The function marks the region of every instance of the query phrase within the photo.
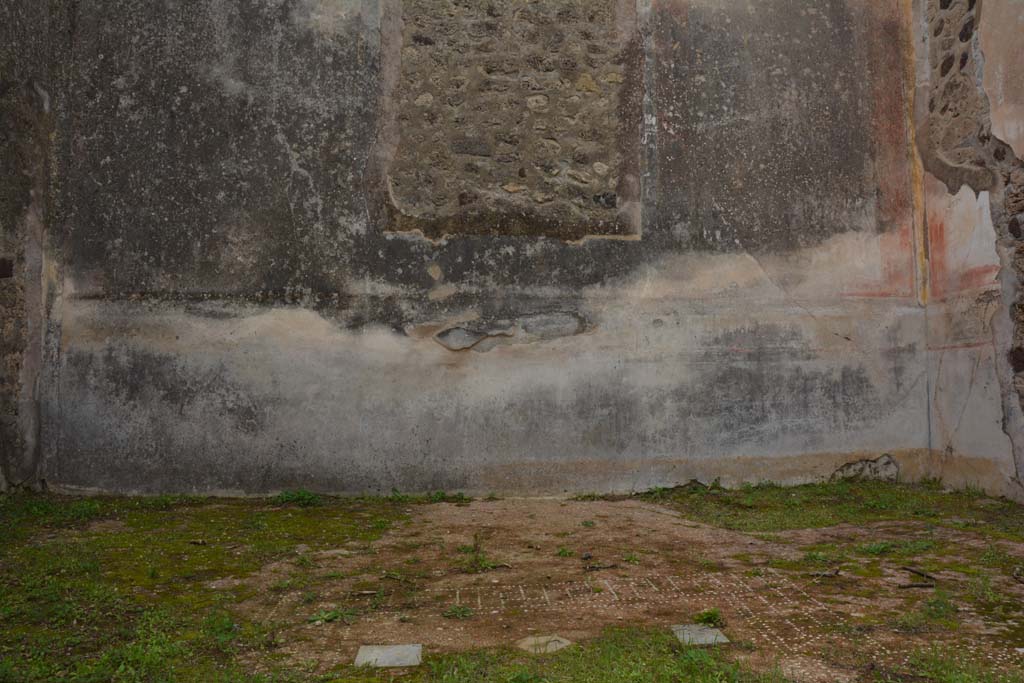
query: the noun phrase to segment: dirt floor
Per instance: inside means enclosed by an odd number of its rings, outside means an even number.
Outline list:
[[[1023,543],[975,533],[969,525],[900,520],[765,533],[732,531],[690,520],[671,506],[636,500],[509,499],[408,506],[405,517],[377,540],[315,551],[300,545],[290,557],[269,563],[248,576],[210,581],[208,588],[248,596],[232,609],[250,621],[277,624],[276,658],[307,671],[324,672],[352,661],[360,644],[422,643],[426,652],[456,652],[511,645],[526,636],[557,634],[576,642],[597,636],[610,625],[666,626],[687,623],[704,610],[720,610],[734,657],[761,671],[777,665],[792,681],[829,682],[867,680],[906,670],[911,654],[938,644],[1006,671],[1024,669],[1024,614]],[[259,670],[262,661],[254,653],[249,664]]]

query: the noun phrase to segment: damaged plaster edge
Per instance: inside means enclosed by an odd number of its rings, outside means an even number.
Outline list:
[[[64,431],[56,426],[60,422],[62,409],[60,398],[63,326],[66,318],[66,303],[63,253],[54,249],[51,235],[46,232],[43,253],[44,259],[42,272],[43,298],[45,325],[39,342],[42,359],[37,402],[39,414],[39,461],[37,467],[38,479],[36,486],[46,491],[48,484],[48,463],[59,455]]]
[[[654,469],[669,466],[676,475],[666,486],[679,486],[695,481],[707,484],[716,483],[735,490],[744,486],[768,483],[791,486],[822,483],[848,478],[878,479],[903,484],[914,484],[938,478],[947,489],[978,488],[993,496],[1003,496],[1024,502],[1024,495],[1018,487],[1010,486],[1005,475],[991,460],[925,448],[843,452],[819,452],[773,456],[733,455],[708,460],[672,461],[654,461],[649,466]],[[627,490],[619,488],[612,493],[639,492],[653,488],[644,483],[636,483]]]
[[[996,377],[999,384],[1003,413],[1002,428],[1010,442],[1015,468],[1015,482],[1024,495],[1024,481],[1021,476],[1024,471],[1024,441],[1020,438],[1024,433],[1024,409],[1014,381],[1015,374],[1007,353],[1013,347],[1015,326],[1011,313],[1021,294],[1021,288],[1012,263],[1014,248],[997,243],[997,251],[1001,264],[998,276],[1001,297],[1000,303],[991,320],[993,340],[994,361],[996,365]]]
[[[478,349],[483,342],[503,338],[515,338],[517,329],[514,325],[504,328],[495,328],[474,332],[461,326],[446,328],[433,336],[434,341],[446,349],[453,352],[464,352]]]
[[[561,240],[566,244],[576,246],[583,246],[590,242],[601,241],[636,242],[641,242],[643,238],[642,231],[638,227],[636,233],[617,235],[588,234],[574,240],[569,239],[565,240]]]
[[[993,225],[996,229],[996,249],[1000,262],[997,280],[1000,284],[1001,302],[991,321],[997,380],[999,384],[1003,410],[1002,428],[1010,442],[1015,471],[1014,483],[1024,496],[1024,407],[1014,381],[1015,374],[1007,353],[1013,348],[1015,324],[1011,313],[1021,297],[1020,277],[1013,265],[1015,248],[1006,236],[1005,196],[1006,188],[1001,176],[997,173],[999,195],[990,204],[990,212]],[[991,131],[991,103],[984,85],[985,59],[981,46],[982,16],[985,6],[984,0],[979,0],[975,9],[975,32],[972,49],[976,56],[977,69],[975,75],[975,85],[985,106],[983,123],[994,139],[1004,144],[1011,158],[1003,163],[1008,167],[1020,163],[1012,148]]]
[[[914,284],[917,291],[917,303],[922,308],[924,319],[925,406],[927,435],[926,442],[928,449],[933,448],[933,403],[931,354],[927,352],[929,323],[930,275],[930,261],[926,198],[924,188],[925,170],[918,137],[917,119],[924,120],[927,110],[927,93],[930,88],[930,74],[928,50],[928,25],[925,1],[902,0],[900,4],[905,25],[910,27],[904,51],[903,89],[906,101],[908,152],[912,176],[910,180],[913,242],[915,270]],[[925,78],[923,84],[920,79],[923,74]],[[919,53],[919,42],[923,47]]]
[[[528,344],[543,343],[588,333],[594,329],[593,324],[579,312],[565,311],[549,311],[525,315],[509,320],[495,321],[489,324],[471,321],[448,325],[441,325],[441,329],[432,336],[434,341],[451,352],[479,351],[491,351],[495,346],[507,344]]]
[[[44,438],[42,393],[44,377],[47,371],[47,341],[51,327],[50,312],[54,288],[59,288],[59,270],[50,254],[48,223],[50,216],[54,137],[50,94],[33,78],[29,105],[33,112],[32,128],[22,131],[31,159],[25,173],[31,177],[28,203],[19,219],[23,246],[23,288],[24,342],[18,372],[17,418],[16,429],[21,442],[19,450],[11,454],[12,461],[3,463],[4,474],[0,486],[3,490],[46,488],[43,474]]]
[[[377,16],[377,29],[379,60],[379,91],[377,95],[378,121],[366,166],[365,210],[369,227],[383,225],[386,217],[386,203],[393,202],[387,170],[391,165],[397,152],[398,138],[398,115],[393,96],[401,76],[401,39],[403,28],[401,0],[380,0]]]
[[[999,171],[986,167],[995,179],[992,187],[973,187],[969,177],[959,177],[960,187],[951,187],[949,180],[937,171],[932,174],[953,196],[966,184],[977,198],[983,191],[989,193],[991,221],[996,232],[995,248],[1001,265],[997,277],[1001,295],[999,305],[990,319],[996,378],[999,384],[1002,418],[1001,427],[1010,444],[1010,460],[1014,470],[1008,482],[1013,490],[1006,494],[1024,501],[1024,409],[1014,381],[1015,374],[1008,355],[1014,344],[1015,328],[1012,312],[1021,294],[1021,287],[1013,264],[1014,250],[1013,241],[1007,238],[1003,210],[1005,184]],[[910,4],[908,17],[914,30],[911,59],[914,63],[912,118],[911,132],[915,175],[920,169],[922,185],[929,159],[934,159],[936,152],[929,148],[930,126],[928,103],[937,84],[933,81],[934,73],[930,50],[933,41],[939,40],[929,29],[929,6],[936,0],[903,0]],[[984,86],[985,59],[981,49],[981,16],[985,0],[979,0],[973,9],[975,30],[970,40],[976,66],[971,81],[983,106],[977,121],[979,127],[1000,143],[1006,144],[991,132],[991,104]],[[915,211],[920,200],[921,219],[915,222],[915,228],[920,230],[921,247],[918,251],[919,260],[923,258],[921,280],[926,321],[929,313],[931,245],[928,229],[927,200],[915,177],[914,191]],[[928,386],[929,448],[933,447],[931,429],[933,405],[932,389]],[[980,158],[985,156],[985,144],[975,138],[970,141]],[[1003,161],[1002,167],[1008,167],[1018,162],[1010,150],[1011,159]]]
[[[927,319],[927,306],[930,296],[930,262],[927,226],[927,216],[924,186],[924,165],[918,145],[916,120],[918,116],[918,108],[926,105],[927,98],[919,98],[918,72],[921,68],[916,44],[918,35],[927,36],[927,21],[915,0],[902,0],[901,6],[906,24],[912,28],[905,44],[904,55],[903,88],[906,104],[907,153],[910,161],[913,234],[916,273],[914,278],[918,304],[923,307]],[[927,62],[928,57],[925,52],[922,59]]]
[[[471,233],[448,233],[439,235],[435,238],[427,235],[421,228],[396,229],[390,228],[381,233],[387,238],[400,238],[415,242],[427,243],[435,247],[441,247],[460,240],[470,240],[480,238],[479,234]],[[554,241],[573,246],[584,246],[590,242],[601,241],[634,242],[642,242],[643,236],[638,228],[637,232],[626,234],[609,234],[589,233],[575,239],[563,238],[548,236],[522,236],[508,235],[506,239],[513,239],[517,237],[535,243],[541,241]]]
[[[133,489],[111,488],[54,483],[47,486],[47,491],[53,494],[80,497],[88,497],[111,496],[123,497],[156,498],[170,494],[177,495],[194,495],[207,498],[242,499],[251,499],[255,500],[273,497],[282,493],[284,489],[257,493],[252,493],[241,489],[231,488],[211,488],[193,489],[187,492],[176,489],[165,492],[153,492],[140,489]],[[320,493],[331,495],[329,491],[316,491]]]
[[[636,0],[636,8],[639,37],[644,58],[641,67],[641,75],[643,82],[639,138],[640,142],[641,156],[639,173],[640,179],[640,218],[641,229],[637,233],[642,234],[642,227],[649,224],[648,214],[655,213],[654,209],[658,204],[659,157],[658,110],[654,97],[657,81],[655,60],[646,57],[655,54],[657,50],[652,19],[654,0]]]
[[[17,479],[11,483],[18,487],[31,487],[39,480],[41,459],[40,380],[42,374],[44,337],[46,328],[45,311],[45,293],[43,260],[45,224],[37,188],[32,189],[32,201],[24,218],[25,230],[25,271],[24,282],[26,343],[22,356],[22,362],[19,375],[20,393],[18,400],[18,426],[23,445],[20,465],[17,469]]]

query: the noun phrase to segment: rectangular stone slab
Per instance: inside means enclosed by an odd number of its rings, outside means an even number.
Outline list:
[[[676,625],[671,628],[682,644],[698,646],[711,645],[730,643],[729,639],[718,629],[700,624],[691,624],[687,625]]]
[[[573,644],[572,642],[557,635],[548,635],[546,636],[533,636],[525,638],[517,642],[517,647],[533,654],[550,654],[561,650]]]
[[[422,660],[422,644],[409,644],[407,645],[377,646],[361,646],[355,660],[355,666],[367,666],[383,668],[418,666]]]

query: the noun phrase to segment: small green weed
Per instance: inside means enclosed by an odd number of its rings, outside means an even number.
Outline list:
[[[302,507],[312,507],[322,505],[322,500],[320,496],[309,491],[300,489],[292,491],[283,491],[274,498],[278,505],[296,505]]]
[[[216,645],[219,650],[224,651],[230,643],[237,638],[240,628],[233,617],[224,610],[218,610],[207,615],[202,624],[202,630],[207,639]]]
[[[938,546],[935,541],[924,539],[917,539],[905,541],[895,541],[885,540],[862,544],[856,547],[856,551],[861,554],[878,557],[887,556],[910,558],[933,550]]]
[[[461,493],[450,494],[443,491],[438,491],[428,495],[426,500],[430,503],[452,503],[459,506],[464,506],[470,504],[473,499]]]
[[[980,556],[980,561],[983,565],[991,567],[1007,567],[1013,564],[1015,560],[1001,545],[991,545]]]
[[[807,551],[803,558],[803,563],[814,565],[826,565],[830,563],[830,558],[825,553],[818,551]]]
[[[470,607],[463,605],[454,605],[449,607],[442,612],[442,616],[448,619],[461,620],[465,620],[471,618],[475,612]]]
[[[488,572],[500,566],[493,561],[483,552],[475,552],[467,557],[461,564],[461,568],[465,573],[476,574]]]
[[[471,574],[485,573],[500,566],[490,558],[483,549],[481,539],[479,534],[474,534],[472,545],[466,545],[458,547],[456,551],[465,556],[458,563],[461,571]]]
[[[917,609],[903,613],[896,619],[896,629],[911,633],[918,633],[943,630],[950,630],[956,627],[956,617],[958,610],[945,591],[937,591],[935,595],[919,605]]]
[[[725,620],[718,608],[712,608],[702,611],[694,615],[693,619],[695,623],[711,626],[717,628],[721,628],[725,626]]]
[[[857,551],[863,554],[877,556],[891,554],[896,545],[895,543],[888,541],[880,541],[860,545],[857,547]]]
[[[999,593],[993,588],[991,579],[988,575],[974,576],[970,581],[968,588],[968,592],[972,599],[980,603],[994,603],[999,601],[1000,597]]]
[[[347,624],[355,623],[359,615],[359,611],[352,609],[332,609],[328,610],[320,610],[306,620],[311,623],[330,623],[338,621],[342,621]]]

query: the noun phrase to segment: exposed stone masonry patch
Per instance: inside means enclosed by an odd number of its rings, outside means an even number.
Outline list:
[[[974,0],[930,0],[928,7],[930,81],[931,85],[928,102],[928,115],[921,132],[921,150],[926,169],[945,183],[952,193],[965,184],[977,192],[993,190],[995,195],[1008,180],[1006,176],[1015,158],[1009,146],[992,137],[989,119],[989,104],[982,88],[979,64],[980,53],[975,32],[982,5]]]
[[[586,234],[630,234],[638,228],[627,212],[638,196],[639,100],[632,96],[630,82],[638,79],[639,52],[628,30],[635,33],[635,17],[616,0],[546,0],[524,3],[503,3],[490,0],[405,0],[402,4],[401,68],[394,96],[399,141],[387,178],[391,202],[390,228],[400,230],[419,230],[432,237],[448,234],[542,234],[574,239]]]

